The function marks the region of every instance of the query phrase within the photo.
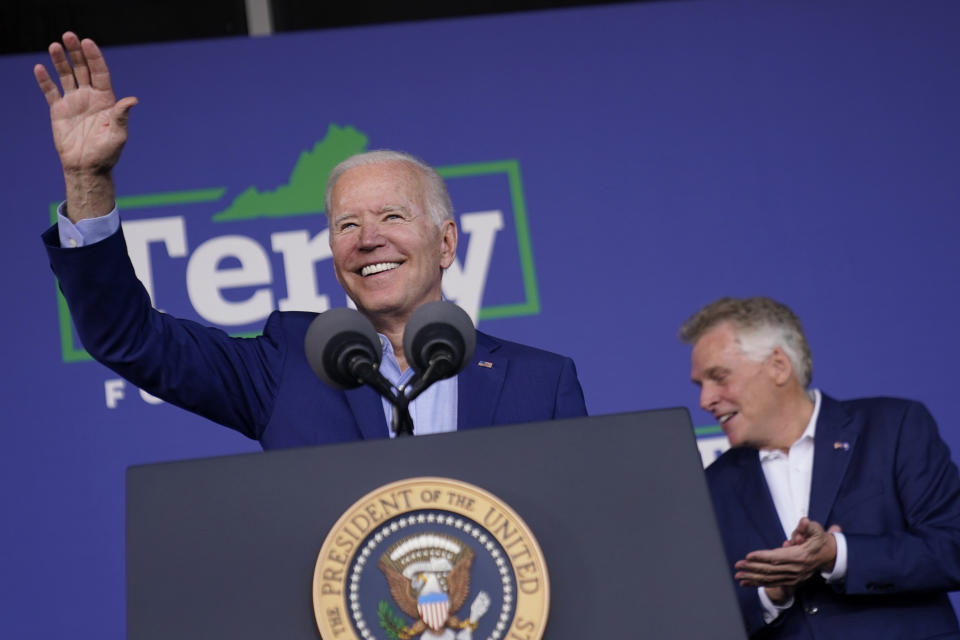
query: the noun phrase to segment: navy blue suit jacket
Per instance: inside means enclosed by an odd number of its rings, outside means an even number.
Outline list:
[[[274,312],[268,319],[262,336],[248,339],[233,338],[220,330],[155,311],[130,264],[122,232],[86,248],[62,249],[54,226],[44,234],[44,242],[83,345],[93,357],[149,393],[255,438],[266,449],[388,437],[388,427],[379,396],[367,386],[344,392],[328,387],[312,373],[304,353],[304,333],[316,314],[303,312]],[[480,427],[587,415],[573,361],[568,358],[479,333],[474,357],[458,378],[458,430]]]
[[[797,590],[795,604],[770,625],[764,625],[757,588],[735,586],[747,631],[755,638],[881,638],[885,639],[960,638],[957,621],[946,592],[960,588],[960,477],[934,421],[923,404],[886,397],[839,402],[823,395],[816,430],[809,517],[825,526],[840,525],[848,543],[848,568],[844,583],[830,586],[817,574]],[[707,469],[707,476],[730,567],[752,550],[778,548],[786,538],[767,487],[756,449],[738,448],[727,451]]]

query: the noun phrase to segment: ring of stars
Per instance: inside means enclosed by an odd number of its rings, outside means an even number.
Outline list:
[[[514,598],[511,568],[494,538],[488,535],[485,530],[471,521],[454,515],[430,512],[413,514],[397,518],[381,527],[371,536],[356,557],[349,583],[349,605],[355,628],[364,640],[378,640],[373,631],[365,621],[360,604],[359,585],[363,570],[372,557],[376,548],[407,527],[418,524],[433,524],[450,527],[469,535],[484,547],[494,562],[501,579],[503,603],[494,628],[486,640],[500,640],[510,625]],[[430,554],[423,549],[414,553],[425,556]]]

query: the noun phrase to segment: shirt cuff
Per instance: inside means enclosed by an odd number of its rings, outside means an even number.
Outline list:
[[[844,534],[839,532],[832,533],[836,542],[836,555],[834,567],[830,572],[821,572],[822,576],[827,583],[833,583],[842,582],[845,578],[847,570],[847,546]]]
[[[115,205],[111,212],[103,216],[85,219],[75,223],[65,216],[66,203],[62,201],[57,210],[57,223],[60,242],[61,247],[70,248],[79,247],[96,243],[116,233],[120,226],[120,222],[118,209]]]
[[[758,593],[761,604],[763,608],[762,616],[765,623],[770,624],[784,611],[793,606],[794,602],[794,596],[792,596],[784,603],[780,605],[775,604],[768,596],[764,587],[758,587]]]

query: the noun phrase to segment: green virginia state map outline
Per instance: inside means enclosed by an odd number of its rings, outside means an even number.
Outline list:
[[[325,136],[315,144],[311,150],[301,152],[294,166],[288,183],[271,190],[261,191],[252,186],[241,192],[226,208],[211,217],[214,222],[222,222],[323,214],[324,189],[330,172],[339,162],[354,154],[367,150],[368,136],[351,126],[341,127],[331,123]],[[445,180],[505,173],[508,182],[525,297],[523,302],[484,307],[479,310],[479,321],[538,314],[541,309],[519,165],[515,158],[497,161],[452,165],[435,168]],[[117,204],[120,209],[127,210],[219,201],[228,189],[224,187],[117,197]],[[71,317],[64,297],[57,286],[56,293],[63,362],[68,363],[92,360],[91,356],[75,343]],[[58,201],[49,205],[51,224],[56,224]]]

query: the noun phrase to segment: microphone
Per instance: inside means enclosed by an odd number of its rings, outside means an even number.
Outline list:
[[[411,400],[434,382],[451,377],[463,370],[473,354],[476,343],[476,331],[470,318],[464,310],[451,302],[437,301],[422,305],[411,316],[405,328],[403,337],[404,353],[408,361],[420,376],[409,384],[411,390],[406,396]]]
[[[374,328],[368,319],[356,310],[345,308],[335,308],[320,314],[312,321],[306,333],[304,345],[306,356],[311,367],[317,376],[332,387],[339,389],[353,389],[366,382],[380,393],[392,398],[393,388],[378,370],[381,359],[380,341]]]
[[[395,407],[391,426],[397,435],[413,435],[413,425],[408,408],[410,403],[428,387],[436,381],[456,375],[466,366],[475,349],[476,331],[467,313],[452,303],[438,301],[422,305],[411,316],[404,330],[403,344],[406,358],[416,373],[406,386],[396,389],[379,371],[382,351],[377,333],[368,319],[356,310],[345,308],[332,309],[318,315],[311,323],[306,333],[304,345],[306,357],[314,373],[331,387],[346,390],[367,384],[387,399]]]

